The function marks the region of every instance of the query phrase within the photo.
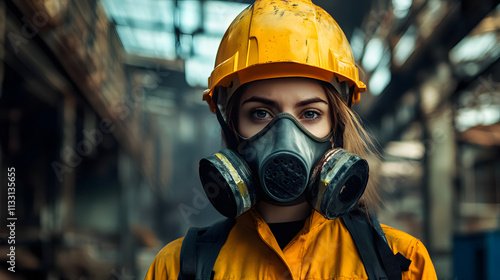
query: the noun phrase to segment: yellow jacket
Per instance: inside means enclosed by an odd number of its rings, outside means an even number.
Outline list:
[[[282,251],[265,221],[261,218],[257,211],[251,210],[237,218],[236,222],[219,254],[214,267],[215,279],[292,279],[316,279],[332,279],[341,280],[368,279],[362,262],[349,232],[340,219],[328,220],[315,211],[306,221],[302,229]],[[403,272],[403,279],[437,279],[433,265],[426,249],[421,241],[405,233],[387,226],[381,226],[394,253],[399,252],[412,261],[408,271]],[[179,272],[179,259],[183,238],[179,238],[165,246],[158,254],[151,265],[145,279],[149,280],[156,279],[177,279]]]

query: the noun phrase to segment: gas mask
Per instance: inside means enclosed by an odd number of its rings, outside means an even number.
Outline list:
[[[338,218],[353,208],[365,190],[368,178],[368,164],[365,160],[354,154],[339,148],[331,149],[331,134],[321,139],[315,136],[302,126],[298,120],[288,113],[282,113],[275,116],[260,132],[249,138],[240,137],[240,143],[236,150],[225,149],[200,161],[199,172],[201,181],[206,194],[213,206],[223,215],[230,218],[237,217],[252,208],[260,200],[276,205],[283,206],[295,205],[308,200],[310,205],[327,219]]]

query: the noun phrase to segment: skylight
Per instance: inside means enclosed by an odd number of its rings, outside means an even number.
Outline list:
[[[186,79],[191,86],[207,87],[207,79],[213,68],[218,45],[225,31],[235,17],[249,4],[226,1],[210,1],[190,0],[186,1],[158,0],[101,0],[109,21],[116,25],[116,29],[126,52],[134,55],[172,60],[181,59],[186,61],[185,67]]]

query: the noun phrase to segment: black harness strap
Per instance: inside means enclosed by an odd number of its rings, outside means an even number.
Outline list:
[[[384,233],[377,219],[372,215],[368,215],[362,211],[355,211],[341,217],[344,222],[355,242],[367,273],[370,279],[379,279],[398,280],[402,279],[402,271],[407,271],[412,261],[405,257],[400,253],[394,254],[388,244]],[[372,240],[368,239],[371,234]]]
[[[370,280],[377,280],[388,279],[387,275],[382,267],[380,258],[372,238],[373,235],[372,228],[362,214],[349,213],[341,217],[341,218],[351,235],[357,248],[365,268],[367,275]]]
[[[378,233],[374,235],[374,240],[383,264],[386,271],[390,280],[395,279],[402,279],[402,271],[408,271],[411,261],[405,257],[400,253],[394,254],[390,247],[388,245],[387,241],[380,225],[374,216],[370,216],[375,230]]]
[[[194,280],[196,275],[197,262],[196,253],[196,245],[197,241],[198,233],[201,229],[196,227],[190,227],[188,232],[184,238],[181,249],[180,256],[180,269],[181,273],[179,275],[178,280]]]
[[[190,228],[183,241],[180,256],[180,267],[181,269],[178,278],[180,280],[208,280],[213,279],[214,274],[213,269],[216,259],[230,232],[235,223],[235,219],[227,219],[205,228]]]

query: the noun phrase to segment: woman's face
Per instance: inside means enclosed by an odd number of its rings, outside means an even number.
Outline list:
[[[309,132],[318,137],[325,137],[332,131],[331,116],[328,101],[324,90],[319,81],[303,78],[280,78],[278,79],[261,80],[250,83],[240,99],[239,108],[238,131],[240,135],[247,138],[253,136],[266,126],[271,121],[273,117],[280,113],[288,113],[294,116]]]

